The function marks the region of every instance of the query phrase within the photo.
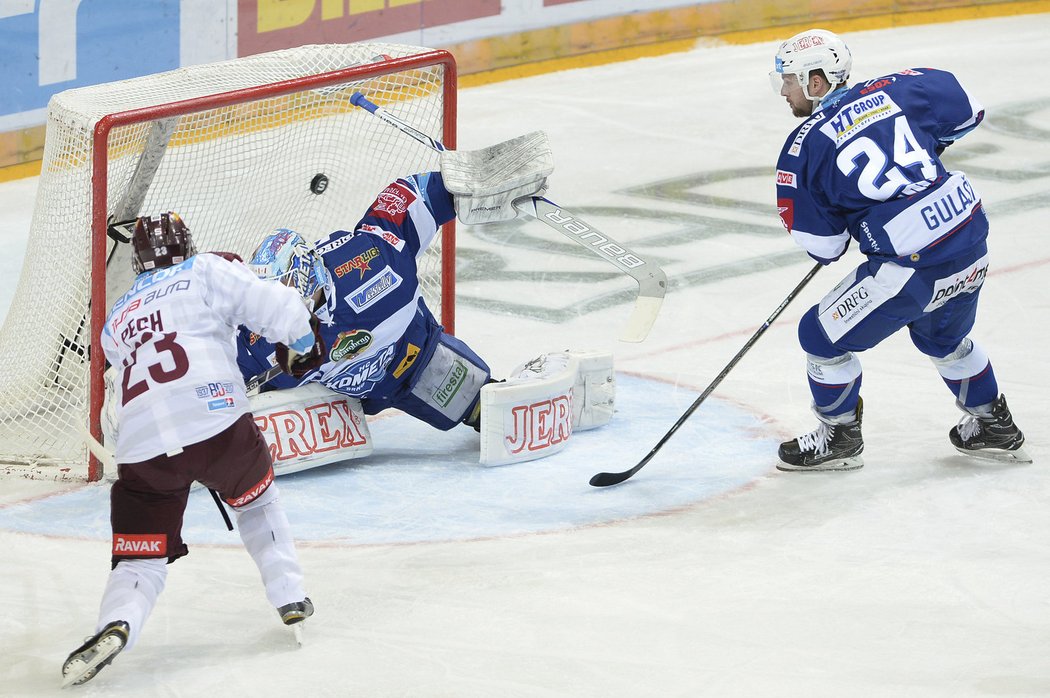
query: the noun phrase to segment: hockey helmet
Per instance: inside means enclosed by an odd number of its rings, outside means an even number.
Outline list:
[[[852,63],[852,57],[849,49],[843,40],[832,32],[820,29],[811,29],[795,35],[782,43],[775,56],[775,69],[769,75],[775,91],[779,93],[783,84],[783,77],[791,73],[796,76],[806,98],[812,101],[818,98],[809,94],[808,85],[812,72],[818,69],[822,72],[833,88],[846,83],[849,77]]]
[[[197,253],[189,229],[178,214],[174,212],[168,212],[155,216],[145,216],[137,218],[131,241],[133,253],[132,258],[133,271],[137,274],[171,266],[182,262]]]
[[[311,300],[316,290],[326,285],[328,278],[328,273],[319,254],[295,231],[285,228],[277,228],[262,240],[250,258],[248,266],[259,278],[268,280],[273,279],[293,288],[306,300]]]

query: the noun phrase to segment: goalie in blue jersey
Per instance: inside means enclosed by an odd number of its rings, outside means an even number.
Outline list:
[[[537,131],[478,151],[444,152],[440,171],[415,174],[398,180],[385,187],[353,228],[331,232],[310,245],[298,232],[278,228],[263,239],[247,264],[260,278],[277,280],[296,289],[320,322],[320,333],[329,351],[322,365],[300,378],[278,376],[265,387],[272,389],[288,388],[314,381],[333,391],[360,400],[363,411],[370,416],[392,406],[443,431],[462,423],[480,431],[480,392],[483,385],[492,381],[488,365],[463,341],[445,332],[424,302],[416,265],[443,225],[456,217],[468,224],[499,222],[517,217],[514,202],[543,192],[554,165],[545,135]],[[242,327],[239,337],[238,364],[246,381],[283,361],[273,344]]]
[[[443,225],[456,215],[453,195],[447,190],[440,172],[414,174],[386,186],[353,229],[334,231],[311,244],[295,231],[279,228],[264,238],[247,264],[262,279],[276,279],[297,289],[320,321],[320,330],[329,352],[323,365],[300,379],[279,375],[267,388],[288,388],[305,382],[317,382],[334,391],[360,400],[365,413],[371,415],[393,406],[444,431],[462,423],[478,428],[480,388],[491,379],[489,366],[462,341],[445,332],[423,300],[416,263]],[[246,380],[268,369],[275,362],[275,345],[243,328],[240,334],[238,363]]]
[[[979,457],[1028,462],[1023,438],[999,389],[987,352],[969,336],[974,324],[980,292],[988,271],[988,222],[979,194],[963,172],[948,171],[939,158],[944,149],[982,123],[984,109],[950,72],[926,68],[907,69],[848,87],[852,57],[841,37],[816,28],[794,36],[779,46],[771,81],[803,123],[788,136],[777,163],[776,180],[779,214],[792,238],[815,259],[827,265],[843,256],[852,239],[867,258],[801,318],[797,334],[807,357],[808,379],[819,424],[814,431],[780,445],[780,470],[852,470],[863,466],[861,364],[858,356],[906,326],[917,349],[929,357],[965,414],[947,436],[958,451]]]

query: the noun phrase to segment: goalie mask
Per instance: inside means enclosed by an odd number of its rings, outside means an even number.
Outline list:
[[[818,29],[811,29],[793,36],[781,44],[775,56],[775,70],[769,74],[774,90],[779,93],[783,84],[783,76],[790,74],[795,74],[806,98],[812,101],[820,99],[809,94],[809,82],[812,72],[820,69],[833,88],[845,84],[849,77],[852,63],[852,56],[845,42],[835,34],[829,31]]]
[[[312,300],[315,292],[327,284],[328,274],[319,255],[300,235],[290,229],[278,228],[264,238],[253,253],[247,265],[260,279],[276,280],[297,290],[306,301]]]
[[[168,212],[155,216],[139,217],[136,221],[131,241],[133,251],[132,258],[132,267],[136,274],[167,267],[180,263],[197,253],[189,229],[177,213]]]

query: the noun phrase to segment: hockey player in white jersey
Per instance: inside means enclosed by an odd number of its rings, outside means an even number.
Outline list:
[[[278,344],[278,358],[289,373],[301,375],[319,364],[324,347],[298,294],[282,285],[259,280],[236,256],[227,254],[196,254],[190,232],[177,213],[137,219],[132,238],[135,278],[132,288],[114,304],[100,337],[107,360],[116,370],[118,428],[115,442],[119,476],[111,489],[112,567],[102,600],[95,634],[68,656],[62,668],[64,687],[88,682],[122,650],[132,647],[165,584],[167,565],[189,552],[181,537],[183,514],[192,482],[198,481],[220,494],[234,510],[241,539],[260,571],[267,597],[285,624],[294,625],[312,614],[313,606],[303,589],[303,579],[287,520],[278,498],[269,451],[249,411],[244,383],[236,365],[235,330],[242,323]]]
[[[803,123],[789,135],[778,160],[776,179],[779,215],[793,239],[815,259],[828,265],[842,256],[853,239],[867,258],[802,318],[797,334],[808,361],[808,377],[818,429],[779,446],[780,470],[852,470],[863,466],[861,366],[857,353],[870,349],[906,326],[917,349],[930,358],[963,411],[963,419],[948,432],[951,444],[962,453],[985,458],[1028,461],[1023,438],[999,389],[986,351],[969,336],[974,324],[978,300],[989,266],[987,245],[988,223],[980,197],[965,174],[946,170],[938,155],[983,120],[983,108],[950,72],[926,68],[904,70],[849,87],[852,55],[840,36],[816,28],[794,36],[780,45],[771,77],[775,88]]]

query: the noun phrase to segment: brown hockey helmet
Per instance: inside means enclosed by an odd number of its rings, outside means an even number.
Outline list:
[[[179,215],[173,211],[154,216],[143,216],[136,220],[131,242],[133,250],[132,261],[133,270],[138,274],[178,264],[193,256],[196,252],[190,231]]]

